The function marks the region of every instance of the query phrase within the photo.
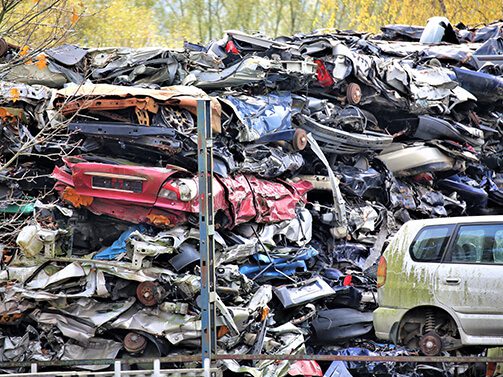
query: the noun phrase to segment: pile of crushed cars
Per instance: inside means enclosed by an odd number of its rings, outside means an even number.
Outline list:
[[[433,19],[426,28],[395,25],[383,27],[381,35],[344,31],[295,35],[275,39],[233,31],[205,46],[187,42],[182,51],[159,48],[82,48],[67,44],[44,51],[36,60],[14,65],[20,54],[16,46],[1,43],[0,122],[0,252],[0,362],[171,356],[200,354],[201,341],[197,150],[197,99],[211,99],[215,178],[213,182],[216,231],[217,330],[219,354],[292,354],[405,355],[418,352],[378,342],[372,334],[372,312],[376,307],[376,263],[388,238],[409,219],[462,215],[503,213],[503,65],[503,22],[476,29],[455,29],[444,19]],[[322,364],[262,361],[244,362],[219,361],[224,370],[260,377],[302,374],[338,376],[383,374],[417,376],[423,373],[417,366],[394,363],[344,363]]]

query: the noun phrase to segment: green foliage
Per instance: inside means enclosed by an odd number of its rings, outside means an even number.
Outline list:
[[[316,29],[334,28],[341,29],[354,29],[373,32],[378,32],[380,26],[393,23],[425,25],[429,17],[442,15],[448,17],[454,25],[461,21],[468,26],[486,23],[503,18],[503,0],[320,0],[163,0],[158,7],[158,19],[163,25],[162,32],[170,43],[179,47],[184,40],[204,42],[220,38],[225,30],[236,29],[251,32],[262,32],[268,35],[275,36],[301,32],[306,33]]]
[[[38,0],[3,0],[0,4],[0,33],[19,45],[49,45],[66,41],[88,46],[128,46],[135,47],[160,45],[180,48],[185,40],[204,43],[221,37],[226,30],[237,29],[252,33],[259,32],[272,36],[309,32],[314,29],[335,28],[378,32],[380,26],[393,23],[425,25],[428,18],[437,15],[446,15],[454,25],[460,21],[467,25],[486,23],[503,17],[503,0],[253,0]],[[9,8],[2,10],[2,4],[7,4]]]
[[[39,50],[49,46],[66,42],[79,44],[92,47],[109,46],[129,46],[133,47],[152,46],[162,44],[162,34],[159,28],[159,21],[155,14],[154,1],[113,0],[3,0],[0,3],[0,35],[8,39],[12,43],[21,47],[28,46],[30,51]]]
[[[197,42],[205,42],[211,39],[219,39],[225,30],[237,29],[249,32],[260,32],[270,35],[292,34],[301,31],[311,31],[321,7],[320,1],[306,0],[257,0],[253,1],[241,0],[165,0],[159,8],[158,16],[163,25],[162,29],[170,42],[179,45],[184,40],[189,40]]]
[[[75,5],[82,11],[82,15],[79,20],[71,39],[72,41],[85,46],[99,47],[108,46],[129,46],[134,47],[153,46],[162,44],[162,40],[158,21],[153,6],[149,5],[149,1],[113,0],[106,1],[94,0],[88,0]]]
[[[349,28],[358,29],[364,31],[378,32],[381,25],[392,24],[425,25],[429,18],[435,16],[446,16],[454,25],[460,22],[472,26],[497,20],[503,17],[503,0],[379,0],[375,1],[363,0],[321,0],[322,14],[318,25],[324,27]]]

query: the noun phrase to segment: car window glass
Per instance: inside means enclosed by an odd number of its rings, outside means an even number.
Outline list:
[[[496,231],[495,236],[495,246],[493,250],[494,259],[495,263],[503,263],[503,226],[501,226],[499,230]]]
[[[441,261],[443,253],[453,226],[445,225],[447,226],[433,226],[422,229],[417,236],[411,247],[411,253],[414,260],[429,262],[437,262]]]
[[[459,227],[454,244],[453,243],[451,254],[451,261],[455,262],[472,263],[503,263],[503,224],[479,224],[477,225],[464,225]]]

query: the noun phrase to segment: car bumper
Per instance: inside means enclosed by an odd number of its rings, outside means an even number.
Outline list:
[[[400,321],[407,311],[407,309],[395,308],[380,307],[373,312],[373,322],[376,336],[380,339],[387,340],[391,340],[396,341],[396,332]]]

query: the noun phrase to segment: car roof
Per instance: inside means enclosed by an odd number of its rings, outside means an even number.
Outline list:
[[[428,219],[414,220],[410,220],[410,225],[417,226],[440,225],[464,223],[478,223],[499,222],[503,222],[503,215],[497,215],[495,216],[472,216],[458,217],[440,218]]]

